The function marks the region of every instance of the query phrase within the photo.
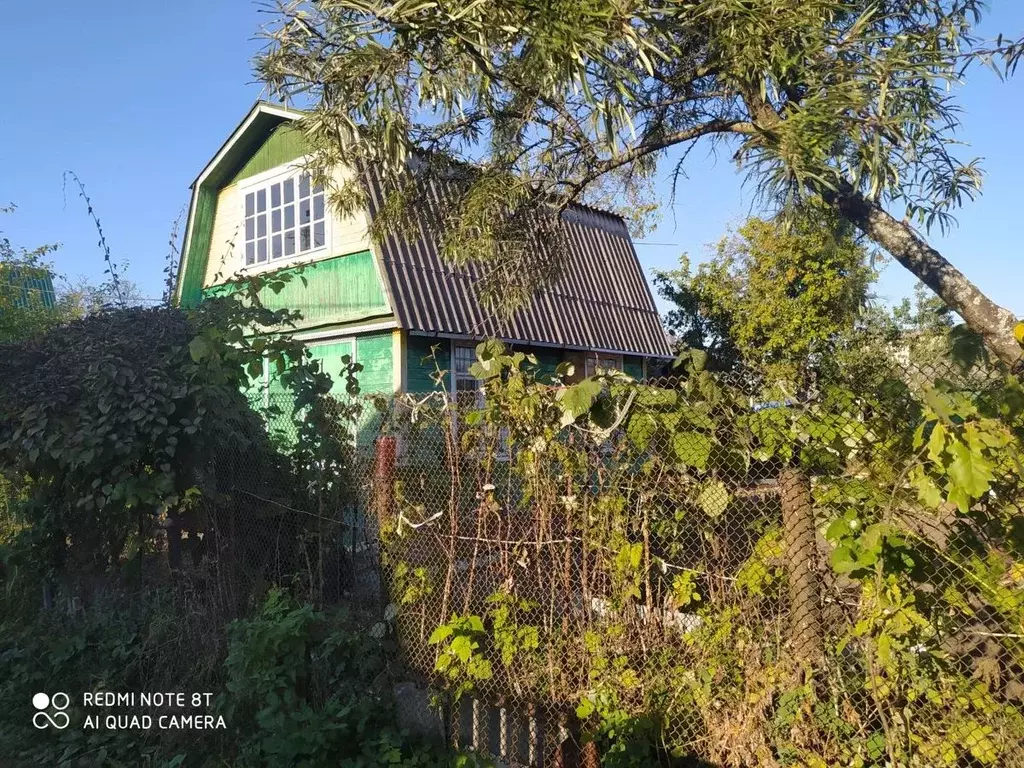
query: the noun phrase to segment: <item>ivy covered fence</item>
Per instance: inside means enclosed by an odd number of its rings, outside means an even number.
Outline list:
[[[412,676],[432,686],[448,711],[450,739],[523,765],[665,765],[695,758],[719,765],[1024,765],[1024,491],[1021,384],[977,365],[912,366],[896,359],[820,377],[800,391],[765,399],[771,384],[741,371],[709,373],[695,354],[679,377],[640,383],[614,372],[559,387],[534,381],[529,358],[491,341],[477,348],[481,393],[456,403],[440,393],[413,395],[386,404],[374,453],[364,455],[369,523],[378,540],[387,616]]]

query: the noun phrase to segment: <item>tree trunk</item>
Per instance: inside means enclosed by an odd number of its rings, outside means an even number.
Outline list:
[[[884,248],[901,264],[925,284],[948,306],[959,314],[971,330],[981,335],[989,349],[1001,360],[1010,365],[1017,363],[1024,353],[1014,336],[1013,330],[1016,320],[1011,312],[993,302],[972,283],[968,278],[926,242],[906,223],[896,219],[875,202],[870,201],[844,181],[837,192],[826,192],[822,195],[837,207],[842,215],[876,243]]]
[[[779,475],[784,535],[786,564],[788,575],[791,644],[796,660],[803,665],[815,666],[823,660],[823,636],[821,624],[816,535],[809,480],[803,472],[795,468],[786,468]]]

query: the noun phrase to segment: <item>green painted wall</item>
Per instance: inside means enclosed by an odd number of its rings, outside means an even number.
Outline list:
[[[180,304],[185,307],[195,307],[202,298],[203,284],[212,232],[217,200],[217,191],[210,185],[205,184],[199,187],[188,245],[188,256],[181,279]]]
[[[363,395],[375,393],[393,393],[393,373],[392,335],[389,331],[383,333],[362,335],[356,338],[356,359],[363,369],[358,375],[360,390]],[[370,445],[378,435],[382,416],[366,399],[357,429],[357,444],[361,446]]]
[[[302,132],[289,122],[277,127],[264,142],[224,186],[245,179],[302,157],[310,152],[310,147]]]
[[[277,294],[268,288],[261,289],[260,297],[265,307],[272,309],[288,309],[300,312],[303,318],[297,324],[297,328],[310,328],[347,323],[374,318],[379,319],[392,315],[371,252],[363,252],[326,259],[297,267],[280,270],[279,274],[288,274],[292,277]],[[223,286],[214,286],[203,291],[205,295],[217,295],[225,290]]]
[[[429,392],[438,389],[447,389],[447,387],[437,387],[432,379],[437,367],[445,371],[450,371],[450,340],[446,338],[434,338],[409,334],[407,338],[406,356],[407,378],[407,391],[412,393]],[[437,345],[436,358],[436,365],[434,360],[424,359],[432,354],[431,349],[433,345]]]
[[[550,382],[556,371],[557,366],[564,360],[564,353],[562,350],[550,348],[536,348],[532,349],[524,348],[522,351],[533,354],[538,361],[536,366],[532,366],[539,381]]]
[[[361,392],[366,393],[393,392],[393,384],[392,333],[388,331],[383,333],[362,335],[357,338],[356,360],[363,366],[363,370],[358,374]]]
[[[644,379],[643,362],[642,358],[633,356],[623,356],[623,366],[624,372],[635,379],[640,380]]]
[[[349,356],[364,367],[357,375],[362,393],[391,392],[393,363],[391,331],[380,333],[359,335],[353,338],[308,345],[311,356],[320,362],[323,370],[333,378],[332,395],[342,399],[347,396],[343,371],[345,364],[343,358]],[[294,445],[295,433],[291,396],[281,384],[276,370],[265,367],[265,379],[269,403],[278,407],[280,413],[267,415],[267,429],[286,451]],[[356,441],[360,446],[371,444],[378,434],[381,415],[367,400],[363,411],[355,426]],[[262,407],[262,390],[256,390],[253,400],[257,408]]]
[[[354,360],[355,356],[355,343],[351,340],[341,340],[343,341],[316,344],[310,343],[308,347],[312,357],[320,361],[322,370],[330,375],[333,380],[331,393],[336,396],[342,396],[346,394],[345,387],[345,380],[342,372],[344,365],[342,358],[347,355]]]

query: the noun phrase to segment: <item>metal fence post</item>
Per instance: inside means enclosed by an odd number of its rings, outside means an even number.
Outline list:
[[[394,474],[397,451],[396,437],[392,436],[379,436],[376,441],[375,447],[372,490],[372,512],[376,519],[376,534],[378,547],[382,547],[381,537],[383,532],[392,526],[394,515]],[[380,565],[380,594],[382,608],[391,602],[391,569],[378,551],[378,561]]]
[[[791,642],[796,659],[802,664],[814,666],[823,659],[823,645],[814,511],[809,479],[802,470],[790,467],[782,470],[779,477],[785,544],[785,554],[788,576]]]

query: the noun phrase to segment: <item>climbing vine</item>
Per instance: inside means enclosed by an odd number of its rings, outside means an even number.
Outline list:
[[[704,371],[700,354],[690,356],[680,378],[642,384],[614,371],[579,380],[567,364],[555,371],[555,386],[539,382],[532,357],[490,341],[476,348],[482,397],[460,407],[438,397],[410,398],[392,410],[387,432],[401,442],[404,459],[395,470],[392,517],[382,518],[386,560],[402,578],[394,615],[409,661],[448,692],[533,711],[594,742],[607,765],[639,765],[690,753],[726,765],[1000,765],[1017,758],[1024,739],[1024,443],[1024,391],[1016,378],[972,370],[908,371],[894,360],[868,383],[829,381],[798,399],[765,401],[753,379]],[[792,498],[805,505],[809,536],[794,538]],[[782,486],[793,476],[807,489],[794,497]]]

